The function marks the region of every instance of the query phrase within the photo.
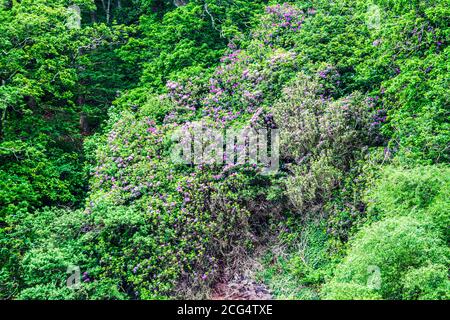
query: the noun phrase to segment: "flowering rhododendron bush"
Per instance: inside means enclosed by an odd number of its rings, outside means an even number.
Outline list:
[[[275,299],[448,299],[450,294],[449,267],[449,115],[449,6],[447,0],[426,0],[260,1],[193,0],[189,1],[111,1],[109,6],[98,0],[62,1],[31,0],[0,3],[0,80],[0,299],[131,299],[222,298],[219,288],[234,286],[236,281],[258,283]],[[251,144],[253,135],[269,150],[252,162],[250,149],[241,162],[238,153]],[[244,140],[232,135],[238,132],[246,133]],[[213,152],[195,153],[198,146]],[[231,148],[221,146],[232,138]],[[210,139],[219,139],[219,149]]]

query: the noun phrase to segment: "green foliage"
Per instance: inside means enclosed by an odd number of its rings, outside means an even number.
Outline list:
[[[205,298],[217,281],[237,273],[255,248],[267,248],[259,278],[270,286],[275,297],[301,299],[448,299],[449,184],[448,17],[450,12],[447,0],[297,1],[292,2],[231,0],[104,0],[26,0],[0,2],[0,227],[0,299],[132,299]],[[195,164],[174,162],[173,154],[179,132],[193,132],[196,122],[208,129],[228,130],[246,128],[280,130],[280,172],[262,176],[262,166],[213,164],[196,160]],[[68,267],[80,267],[80,287],[67,287]],[[69,24],[69,4],[81,7],[81,26]],[[382,280],[377,287],[377,269]]]
[[[84,25],[80,28],[72,28],[67,24],[69,16],[65,1],[32,0],[0,5],[0,44],[2,52],[0,63],[0,227],[2,277],[6,277],[4,283],[11,281],[6,290],[2,289],[1,296],[9,296],[18,289],[15,284],[22,281],[19,267],[24,248],[15,244],[20,221],[28,213],[34,217],[33,211],[48,205],[79,206],[83,200],[87,185],[87,178],[82,151],[82,137],[94,129],[104,117],[103,112],[112,100],[118,87],[115,83],[124,79],[112,73],[107,77],[108,68],[100,67],[103,77],[96,72],[107,46],[109,50],[120,42],[124,32],[119,28],[110,28],[103,25]],[[85,9],[92,8],[92,1],[77,1],[73,3]],[[99,92],[99,86],[109,89]],[[114,68],[120,68],[120,62]]]
[[[373,188],[369,193],[368,197],[369,208],[377,215],[381,217],[404,216],[412,216],[420,219],[429,218],[429,222],[435,224],[440,230],[448,241],[449,240],[450,210],[449,204],[450,176],[450,172],[448,167],[438,166],[419,166],[411,169],[389,168],[384,169],[381,177]]]
[[[100,262],[92,276],[99,279],[115,279],[130,297],[146,299],[156,298],[162,295],[185,295],[187,290],[198,288],[197,296],[204,295],[208,284],[216,278],[222,268],[251,247],[250,213],[240,205],[246,198],[235,196],[240,184],[250,185],[248,181],[252,176],[240,171],[223,173],[228,179],[218,179],[216,169],[201,166],[195,167],[175,163],[171,159],[171,146],[170,135],[174,128],[173,124],[159,125],[148,117],[146,112],[154,110],[149,105],[136,113],[122,112],[118,121],[113,120],[106,143],[97,149],[97,167],[93,169],[92,190],[87,207],[87,222],[89,229],[85,237],[92,238],[90,247]],[[147,103],[159,103],[156,99]]]
[[[300,74],[295,82],[284,89],[284,97],[273,106],[274,119],[280,130],[280,141],[281,155],[291,166],[292,176],[286,181],[287,195],[297,210],[304,211],[330,199],[332,192],[339,183],[342,178],[343,173],[352,167],[360,149],[366,148],[370,143],[370,113],[368,105],[360,94],[355,94],[346,98],[335,101],[318,97],[321,89],[317,80]]]
[[[343,296],[342,284],[346,284],[369,287],[384,299],[400,299],[417,285],[419,288],[434,287],[434,279],[426,276],[427,272],[423,269],[431,263],[444,267],[448,265],[449,252],[447,247],[436,232],[426,223],[411,217],[398,217],[394,218],[388,218],[363,228],[352,242],[348,255],[337,268],[334,277],[325,286],[322,293],[326,299],[333,299],[343,297],[356,299],[368,297],[366,291],[359,289],[349,292]],[[379,268],[379,288],[371,285],[371,268]],[[411,283],[411,274],[422,275]]]
[[[324,223],[311,222],[303,226],[294,215],[285,221],[280,222],[277,228],[279,230],[278,241],[266,255],[263,259],[264,268],[259,274],[259,278],[269,285],[274,295],[277,299],[290,299],[313,300],[319,299],[319,295],[320,287],[333,268],[335,263],[331,255],[329,243],[329,237],[326,231],[326,227]]]
[[[402,298],[405,300],[448,300],[450,291],[450,282],[448,278],[448,268],[444,265],[429,265],[421,268],[410,270],[405,276],[403,280],[403,294]]]
[[[216,0],[200,1],[194,0],[168,11],[161,17],[158,13],[141,16],[139,27],[140,37],[132,38],[125,47],[121,49],[121,56],[124,60],[139,64],[142,68],[142,85],[152,91],[161,91],[168,80],[188,79],[193,76],[197,76],[201,73],[211,73],[210,68],[214,67],[224,52],[228,41],[234,37],[240,37],[254,15],[261,11],[263,1],[224,1]]]
[[[97,101],[96,85],[106,87],[117,80],[102,80],[94,79],[95,60],[90,53],[98,48],[115,41],[120,37],[120,32],[111,30],[102,25],[77,29],[71,29],[66,26],[68,14],[64,1],[21,1],[10,8],[0,7],[0,13],[2,17],[1,36],[2,49],[5,53],[0,60],[0,76],[3,80],[0,89],[0,110],[2,114],[0,126],[0,174],[6,178],[1,182],[8,183],[13,191],[9,193],[5,187],[0,214],[2,219],[8,207],[25,207],[32,209],[43,205],[77,202],[83,197],[86,177],[83,168],[83,158],[81,153],[82,135],[88,133],[88,126],[95,127],[94,117],[102,119],[101,115],[92,116],[93,112],[100,113],[113,98],[111,92],[102,91],[103,101]],[[83,114],[87,114],[89,124],[80,130],[80,124]],[[27,190],[21,201],[14,196],[21,193],[16,186],[23,190]]]
[[[384,73],[379,91],[381,98],[381,105],[388,110],[387,115],[388,122],[384,129],[387,134],[392,137],[390,144],[391,149],[398,150],[398,155],[402,162],[409,163],[419,162],[423,164],[442,163],[448,162],[449,153],[445,142],[449,140],[448,119],[448,78],[444,76],[448,71],[448,47],[445,40],[449,32],[447,20],[449,12],[448,2],[444,0],[431,2],[423,1],[406,2],[398,1],[384,1],[376,2],[384,13],[381,18],[380,29],[372,32],[372,39],[374,40],[373,51],[368,58],[359,67],[363,75],[367,78]]]
[[[31,213],[24,211],[17,211],[9,216],[8,222],[15,227],[2,237],[2,256],[8,257],[1,270],[2,276],[6,278],[10,277],[9,281],[2,282],[1,289],[2,296],[10,298],[19,293],[21,288],[43,285],[48,285],[45,290],[49,290],[53,286],[57,292],[68,292],[60,289],[65,288],[67,266],[72,265],[79,265],[82,254],[79,243],[77,239],[78,229],[82,223],[81,216],[75,212],[64,210],[55,210],[45,209]]]
[[[301,85],[295,95],[295,84],[290,86],[285,99],[275,106],[275,120],[282,130],[281,149],[287,163],[301,162],[288,168],[292,172],[287,180],[286,194],[295,205],[294,210],[302,209],[314,217],[318,208],[328,221],[331,244],[340,252],[346,247],[344,242],[364,224],[385,217],[412,216],[431,228],[437,227],[435,236],[448,239],[448,218],[447,171],[445,167],[414,167],[420,164],[446,163],[448,156],[448,101],[446,71],[448,67],[445,62],[448,48],[446,44],[448,7],[444,1],[426,2],[376,1],[372,3],[361,1],[341,1],[337,3],[325,1],[314,3],[313,11],[306,2],[300,4],[308,14],[300,31],[283,40],[295,45],[295,53],[304,73],[313,78],[317,77],[319,85],[313,80]],[[339,131],[337,136],[345,140],[316,143],[321,129],[320,125],[307,125],[321,122],[310,119],[320,118],[320,111],[311,114],[309,121],[302,121],[309,110],[324,105],[326,113],[332,111],[328,98],[341,99],[356,91],[367,93],[370,111],[368,120],[358,136],[352,134],[351,126]],[[363,282],[336,282],[327,287],[328,297],[347,299],[354,297],[376,299],[386,296],[365,288]],[[393,158],[395,164],[406,164],[410,169],[393,169],[382,171],[382,176],[366,198],[364,188],[372,186],[374,177],[380,176],[375,170]],[[365,150],[365,146],[387,146],[382,150]],[[335,126],[326,123],[324,132]],[[314,98],[320,94],[325,101]],[[424,272],[422,281],[428,282]],[[299,229],[304,230],[306,225],[299,225]],[[354,246],[350,243],[350,256]],[[395,298],[401,297],[401,293],[397,292]],[[366,212],[366,200],[370,210]]]
[[[23,214],[17,218],[16,227],[8,239],[8,245],[15,250],[10,252],[10,259],[15,258],[13,268],[2,268],[1,273],[2,277],[12,277],[7,273],[14,271],[18,272],[19,277],[15,277],[16,281],[1,282],[1,292],[4,297],[23,299],[119,299],[124,299],[124,294],[118,291],[118,283],[111,279],[99,279],[93,283],[92,279],[96,269],[96,259],[92,257],[91,238],[84,235],[89,228],[85,213],[81,210],[74,211],[65,209],[55,209],[45,208],[42,210]],[[68,288],[67,283],[70,274],[69,270],[74,266],[80,267],[80,287]],[[17,256],[13,255],[17,252]]]
[[[325,288],[325,295],[323,298],[326,300],[381,300],[382,298],[377,292],[371,289],[364,285],[357,284],[357,283],[338,282],[331,285]]]

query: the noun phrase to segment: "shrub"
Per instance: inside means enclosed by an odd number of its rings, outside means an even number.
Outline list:
[[[308,208],[312,208],[330,199],[332,192],[338,183],[341,176],[341,172],[333,166],[330,157],[322,156],[317,159],[313,159],[309,161],[309,165],[296,165],[291,168],[293,175],[289,176],[286,181],[286,192],[291,202],[299,212],[304,212]]]
[[[450,297],[450,281],[448,275],[448,269],[446,265],[430,265],[408,271],[402,280],[403,288],[404,286],[402,299],[406,300],[448,300]]]
[[[297,210],[301,211],[329,200],[332,192],[339,183],[344,172],[348,171],[363,149],[370,144],[370,113],[368,105],[360,94],[355,94],[346,98],[334,101],[330,98],[320,97],[320,86],[316,78],[304,76],[301,72],[292,83],[284,89],[284,95],[273,107],[274,119],[280,130],[280,152],[285,161],[291,163],[289,168],[293,174],[286,182],[288,196]]]
[[[218,275],[238,264],[241,256],[251,248],[253,239],[250,220],[254,218],[246,208],[246,200],[258,193],[258,185],[264,181],[257,181],[255,168],[248,166],[239,167],[229,166],[224,168],[214,165],[191,165],[172,161],[170,157],[173,144],[170,137],[179,124],[168,121],[159,124],[148,117],[149,105],[135,112],[121,111],[119,120],[113,122],[104,145],[100,144],[97,150],[97,165],[93,170],[91,184],[94,188],[87,203],[84,235],[85,241],[91,241],[90,250],[100,260],[92,272],[93,279],[114,279],[123,289],[124,293],[133,298],[150,299],[165,296],[189,296],[204,297],[211,283],[215,282]]]
[[[381,300],[381,295],[374,290],[364,285],[353,283],[334,283],[325,288],[326,295],[324,297],[324,299],[329,300]]]
[[[389,167],[384,169],[382,175],[370,192],[367,197],[367,201],[369,204],[369,209],[381,216],[412,216],[420,218],[430,218],[430,222],[435,224],[442,232],[447,240],[449,240],[450,210],[450,203],[448,199],[450,198],[450,168],[441,166],[421,166],[408,169]]]
[[[8,295],[8,288],[4,289],[3,285],[8,284],[14,287],[10,292],[10,298],[16,297],[42,299],[48,293],[48,299],[64,298],[71,299],[79,295],[67,288],[66,283],[68,276],[67,271],[69,266],[78,266],[82,269],[86,270],[89,264],[89,260],[84,249],[83,242],[79,235],[84,219],[82,210],[74,211],[65,209],[51,208],[45,208],[34,212],[18,214],[15,228],[11,232],[8,244],[14,250],[10,250],[10,259],[14,262],[13,267],[6,265],[2,266],[2,275],[9,275],[9,279],[1,283],[2,294]],[[25,289],[29,289],[22,297],[20,292]]]
[[[66,287],[58,287],[53,284],[46,284],[44,285],[40,285],[25,289],[21,291],[18,297],[19,300],[71,300],[75,299],[74,292],[70,289]]]
[[[370,287],[373,275],[372,271],[376,269],[380,271],[379,286],[372,287],[382,299],[401,299],[406,289],[402,279],[410,279],[411,270],[418,270],[432,263],[446,265],[448,264],[449,251],[437,233],[428,226],[426,222],[420,221],[411,217],[395,217],[382,220],[362,229],[351,243],[349,252],[342,263],[337,267],[334,277],[324,286],[322,294],[327,299],[333,299],[341,296],[339,287],[345,284]],[[416,281],[424,286],[434,286],[428,282],[429,276]],[[359,299],[360,290],[349,292],[348,297]],[[426,276],[425,272],[417,272],[414,274]],[[407,280],[408,286],[412,285]]]

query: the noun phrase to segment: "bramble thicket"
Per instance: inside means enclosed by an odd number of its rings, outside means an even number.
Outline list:
[[[274,299],[449,299],[450,149],[449,68],[450,0],[396,0],[308,0],[284,2],[261,0],[0,0],[0,299],[144,299],[211,298],[217,285],[244,273],[266,287]],[[279,170],[268,174],[254,164],[184,163],[173,161],[174,134],[188,131],[198,122],[216,131],[251,127],[255,129],[279,129]],[[68,270],[75,265],[80,271],[80,285],[67,286]]]

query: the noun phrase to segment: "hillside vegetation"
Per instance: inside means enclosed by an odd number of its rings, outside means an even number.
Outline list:
[[[0,299],[143,299],[210,298],[216,285],[246,271],[250,260],[258,262],[250,276],[267,287],[275,299],[449,299],[450,181],[449,0],[309,0],[299,1],[193,0],[0,0]],[[249,163],[223,164],[202,159],[187,163],[173,159],[179,132],[193,132],[197,124],[220,132],[249,127],[258,130],[279,130],[279,169],[268,173],[264,165]],[[74,270],[78,270],[81,283],[68,286]]]

